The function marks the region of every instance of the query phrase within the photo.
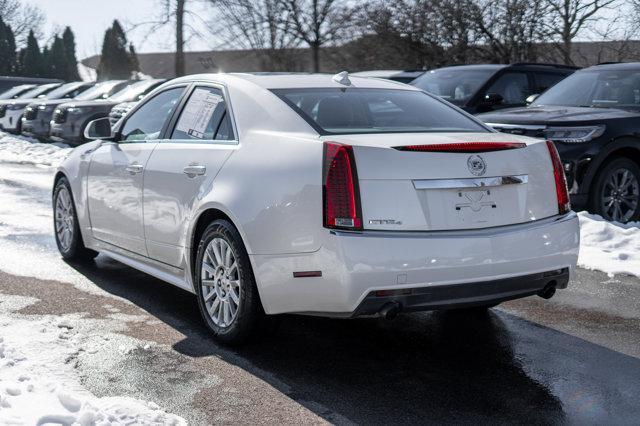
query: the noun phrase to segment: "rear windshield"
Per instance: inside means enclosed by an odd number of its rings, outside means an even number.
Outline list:
[[[342,88],[311,88],[307,89],[272,89],[274,93],[289,105],[321,134],[391,133],[405,132],[409,133],[432,132],[482,132],[488,130],[480,124],[447,104],[421,91],[394,89]]]

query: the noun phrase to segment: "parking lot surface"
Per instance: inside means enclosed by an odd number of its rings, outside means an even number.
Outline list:
[[[50,235],[45,229],[2,238],[3,244],[33,245],[33,257],[50,258],[82,277],[83,287],[58,278],[26,277],[0,271],[0,314],[35,322],[44,317],[71,316],[87,324],[84,334],[90,337],[108,335],[112,341],[127,340],[129,346],[106,346],[92,350],[81,349],[66,361],[77,371],[83,386],[97,396],[128,395],[152,401],[195,424],[222,423],[351,424],[427,423],[581,423],[634,424],[640,414],[640,279],[622,276],[611,278],[602,273],[579,269],[568,289],[548,301],[535,297],[506,303],[483,314],[438,312],[403,315],[392,321],[375,319],[339,320],[285,315],[268,321],[254,342],[239,348],[226,348],[215,343],[203,324],[192,295],[100,255],[94,265],[67,265],[56,258]],[[0,191],[43,197],[47,190],[15,177],[28,166],[6,170],[0,182]],[[50,221],[46,197],[39,207],[27,210],[24,215],[39,215]],[[17,296],[34,301],[14,311],[4,301]],[[1,270],[11,269],[4,257]]]

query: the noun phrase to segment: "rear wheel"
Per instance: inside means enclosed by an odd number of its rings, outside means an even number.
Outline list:
[[[216,220],[206,228],[200,241],[198,248],[195,269],[196,278],[195,283],[199,307],[202,315],[208,327],[217,339],[227,344],[238,344],[247,339],[255,329],[262,314],[262,310],[257,289],[247,253],[238,231],[227,220]]]
[[[619,157],[608,162],[599,173],[596,179],[591,196],[591,210],[606,219],[623,223],[637,220],[640,215],[640,167],[630,159]]]
[[[94,259],[99,253],[84,246],[70,186],[66,178],[60,178],[55,186],[53,197],[54,233],[57,246],[63,258],[76,261],[86,261]]]

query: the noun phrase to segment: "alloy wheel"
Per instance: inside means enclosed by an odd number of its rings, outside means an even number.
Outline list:
[[[74,215],[71,197],[67,188],[63,187],[58,192],[55,207],[55,228],[58,241],[63,251],[69,251],[73,242],[74,232]]]
[[[606,179],[604,183],[601,202],[602,210],[605,214],[606,218],[612,220],[625,223],[630,220],[634,215],[637,209],[640,198],[640,186],[638,180],[632,171],[625,168],[619,168],[612,171]]]
[[[241,294],[240,277],[235,254],[232,248],[224,238],[214,238],[207,246],[202,260],[201,277],[202,292],[206,309],[213,323],[219,327],[225,328],[230,326],[236,318],[241,301]]]

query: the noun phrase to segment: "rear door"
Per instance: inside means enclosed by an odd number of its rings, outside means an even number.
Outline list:
[[[121,128],[118,142],[104,142],[92,155],[88,176],[88,202],[92,231],[95,238],[132,252],[146,256],[142,216],[142,197],[143,171],[164,127],[185,87],[177,87],[165,90],[147,101],[131,114]]]
[[[198,200],[203,194],[217,190],[214,179],[223,164],[238,146],[237,134],[227,94],[222,86],[200,84],[192,87],[185,104],[173,119],[165,139],[161,140],[148,161],[144,176],[144,226],[149,257],[172,266],[183,268],[184,251],[187,244],[187,228]]]

